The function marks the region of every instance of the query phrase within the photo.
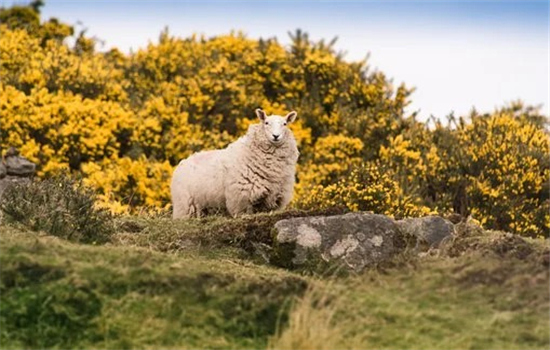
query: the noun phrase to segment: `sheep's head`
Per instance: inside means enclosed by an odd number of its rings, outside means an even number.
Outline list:
[[[256,109],[256,113],[261,122],[261,126],[267,139],[271,144],[275,145],[279,145],[283,144],[285,140],[291,132],[288,128],[288,125],[293,122],[296,118],[297,112],[293,111],[289,113],[285,116],[281,116],[275,115],[267,116],[265,112],[260,109]]]

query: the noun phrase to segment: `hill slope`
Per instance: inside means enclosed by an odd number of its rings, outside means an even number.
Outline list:
[[[422,257],[404,256],[391,268],[367,271],[359,275],[349,274],[306,273],[281,269],[266,264],[243,248],[242,232],[220,232],[216,229],[237,230],[254,226],[258,229],[270,218],[262,215],[238,220],[219,218],[174,223],[166,219],[127,218],[120,221],[113,243],[101,246],[78,244],[30,231],[20,226],[0,226],[1,299],[0,310],[0,339],[2,348],[317,348],[437,348],[460,349],[472,348],[531,349],[547,348],[549,343],[549,304],[548,243],[540,241],[529,241],[504,233],[466,229],[442,250]],[[211,240],[195,241],[187,238],[202,233]]]

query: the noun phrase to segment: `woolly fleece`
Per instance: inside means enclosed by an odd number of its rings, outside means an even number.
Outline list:
[[[227,211],[231,216],[284,209],[292,199],[295,176],[295,169],[299,154],[294,136],[286,124],[294,120],[295,112],[289,113],[288,117],[272,116],[268,117],[260,110],[258,115],[263,123],[250,125],[246,135],[234,142],[224,149],[199,152],[180,162],[173,174],[171,189],[174,219],[180,218],[197,217],[213,211]],[[282,130],[279,143],[275,144],[266,119],[274,124],[279,123],[279,130]]]

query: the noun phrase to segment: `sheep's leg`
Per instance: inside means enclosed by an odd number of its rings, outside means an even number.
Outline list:
[[[189,218],[190,216],[187,206],[186,206],[179,204],[174,203],[173,208],[173,219],[176,219]]]
[[[289,181],[287,186],[286,187],[282,192],[278,194],[276,201],[277,210],[282,210],[286,208],[291,201],[293,197],[293,193],[294,183]]]
[[[202,209],[193,203],[193,201],[189,199],[185,200],[178,200],[173,203],[173,219],[186,219],[192,217],[200,217]]]
[[[172,195],[173,219],[187,218],[189,216],[188,213],[188,201],[181,197],[185,197],[181,193],[177,193],[177,197],[173,190]]]
[[[247,204],[242,201],[228,201],[227,206],[228,211],[231,216],[236,217],[243,214],[251,214],[253,213],[252,206]]]
[[[281,210],[285,208],[286,204],[283,204],[283,195],[281,194],[276,194],[278,195],[274,195],[267,197],[268,198],[262,200],[257,207],[255,205],[254,209],[257,209],[256,212],[268,212],[273,213],[273,212]]]
[[[276,210],[282,210],[286,208],[287,206],[291,201],[293,196],[292,192],[287,192],[289,193],[282,193],[277,199],[276,203],[277,205]]]
[[[231,216],[236,217],[242,214],[253,214],[252,205],[246,199],[240,198],[235,198],[229,195],[226,200],[226,204],[228,212]]]

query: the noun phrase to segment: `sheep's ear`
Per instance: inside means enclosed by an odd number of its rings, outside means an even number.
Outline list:
[[[293,111],[289,113],[288,113],[285,118],[288,124],[294,122],[297,116],[297,112]]]
[[[255,110],[256,114],[261,121],[265,121],[266,117],[266,113],[261,109],[259,109],[259,108]]]

